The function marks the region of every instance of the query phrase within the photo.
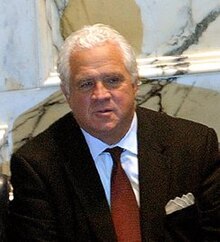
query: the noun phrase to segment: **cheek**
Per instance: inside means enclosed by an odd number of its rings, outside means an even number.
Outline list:
[[[74,94],[73,94],[71,99],[69,101],[69,103],[68,101],[70,107],[74,114],[81,114],[86,113],[89,105],[89,99],[78,95],[74,96]]]
[[[124,98],[124,102],[127,102],[127,104],[130,104],[132,101],[133,103],[136,95],[136,90],[134,88],[130,88],[128,89],[124,89],[124,91],[121,95],[122,102]]]

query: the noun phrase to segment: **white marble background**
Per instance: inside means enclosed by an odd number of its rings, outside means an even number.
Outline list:
[[[148,0],[135,0],[140,9],[143,26],[143,33],[142,54],[149,55],[179,55],[185,52],[189,53],[215,51],[220,48],[220,42],[216,40],[220,39],[220,31],[216,31],[220,23],[220,0],[214,0],[156,0],[152,1]]]
[[[145,83],[141,88],[138,99],[141,105],[157,110],[162,109],[172,115],[187,118],[205,123],[215,128],[220,138],[220,97],[220,41],[220,0],[134,0],[139,8],[143,25],[142,53],[138,56],[140,60],[140,73]],[[65,8],[70,0],[18,0],[10,0],[10,4],[7,0],[2,0],[0,11],[0,97],[0,163],[7,165],[2,168],[4,173],[9,173],[8,164],[13,147],[12,136],[14,136],[15,148],[20,146],[24,141],[42,131],[55,119],[69,110],[59,90],[58,84],[59,80],[56,73],[56,59],[59,48],[63,41],[59,29],[59,21]]]

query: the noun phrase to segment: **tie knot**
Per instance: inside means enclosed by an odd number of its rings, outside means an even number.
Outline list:
[[[109,152],[112,157],[113,160],[115,164],[120,164],[120,159],[122,151],[123,153],[123,148],[117,146],[113,148],[108,148],[104,151],[107,152]]]

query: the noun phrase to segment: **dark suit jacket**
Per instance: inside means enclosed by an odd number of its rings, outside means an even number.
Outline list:
[[[14,200],[10,205],[10,214],[9,233],[10,241],[87,241],[115,242],[116,238],[109,209],[101,182],[85,140],[77,124],[71,114],[67,114],[48,129],[28,143],[14,154],[11,161],[12,182],[14,189]],[[138,108],[137,112],[138,118],[138,145],[140,196],[140,206],[142,235],[143,241],[174,241],[178,242],[185,241],[220,241],[220,163],[217,159],[217,138],[213,130],[199,124],[184,120],[172,118],[167,115],[145,109]],[[189,192],[193,193],[196,200],[194,205],[173,213],[167,216],[165,212],[165,206],[169,200]]]

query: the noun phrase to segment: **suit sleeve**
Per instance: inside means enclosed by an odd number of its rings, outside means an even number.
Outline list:
[[[215,132],[210,128],[207,138],[207,143],[204,155],[204,161],[201,168],[202,172],[202,178],[201,191],[199,201],[199,206],[201,222],[202,232],[202,238],[204,238],[204,241],[219,241],[220,237],[220,157],[218,149],[218,145],[217,138]]]
[[[53,209],[51,208],[48,196],[48,192],[43,182],[41,177],[36,172],[28,163],[24,158],[14,155],[11,160],[11,168],[12,178],[11,182],[14,190],[14,199],[9,205],[8,237],[8,241],[45,241],[57,241],[56,228],[55,219],[53,215]]]

